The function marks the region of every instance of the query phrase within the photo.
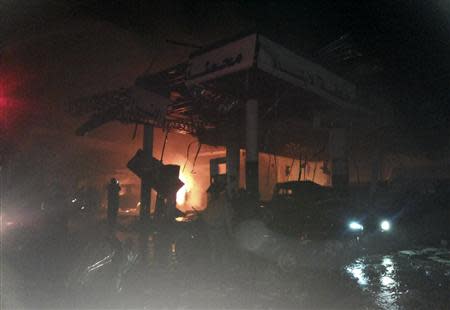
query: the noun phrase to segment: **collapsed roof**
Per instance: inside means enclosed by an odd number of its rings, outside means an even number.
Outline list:
[[[366,121],[372,112],[358,103],[355,85],[343,79],[322,67],[292,52],[257,33],[253,33],[230,40],[219,42],[191,54],[187,61],[157,73],[145,74],[137,78],[134,87],[109,92],[80,101],[72,106],[72,113],[91,114],[90,119],[77,129],[77,134],[83,135],[107,122],[115,120],[127,123],[148,124],[195,135],[204,143],[222,146],[230,135],[236,139],[243,137],[243,111],[246,99],[253,98],[259,101],[260,130],[262,150],[271,153],[285,153],[284,148],[290,144],[297,144],[310,149],[310,153],[317,153],[327,141],[329,127],[368,127],[370,123]]]

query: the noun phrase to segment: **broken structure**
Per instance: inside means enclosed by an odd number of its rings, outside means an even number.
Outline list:
[[[89,99],[92,117],[78,129],[77,133],[81,135],[105,123],[113,120],[144,125],[143,155],[152,161],[152,126],[161,127],[165,130],[191,134],[197,137],[202,144],[226,147],[226,157],[228,192],[236,191],[239,185],[240,149],[245,149],[245,187],[255,198],[259,196],[258,156],[260,152],[296,158],[300,160],[299,179],[307,161],[322,160],[327,164],[322,167],[324,171],[330,170],[332,186],[345,186],[349,183],[348,132],[364,132],[377,125],[371,120],[373,113],[356,102],[356,86],[320,66],[292,52],[257,33],[253,33],[231,40],[217,43],[192,53],[187,61],[160,72],[141,75],[131,88],[111,92]],[[142,177],[142,201],[144,213],[148,213],[148,193],[149,181]]]

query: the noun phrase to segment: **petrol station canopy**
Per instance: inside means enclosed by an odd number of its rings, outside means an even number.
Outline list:
[[[234,131],[234,138],[243,137],[243,110],[248,99],[258,99],[259,109],[261,143],[267,143],[259,149],[273,153],[281,153],[284,144],[294,143],[313,148],[326,140],[329,128],[350,126],[366,128],[371,125],[367,120],[374,114],[357,100],[357,91],[355,85],[324,68],[289,50],[258,33],[252,33],[225,41],[221,41],[196,51],[190,55],[188,60],[160,72],[144,74],[138,77],[132,87],[109,92],[88,99],[87,111],[91,114],[90,119],[79,128],[77,133],[82,135],[109,121],[117,120],[126,123],[147,124],[197,136],[201,142],[213,145],[223,145],[230,133]],[[79,105],[73,105],[74,111],[80,110]]]

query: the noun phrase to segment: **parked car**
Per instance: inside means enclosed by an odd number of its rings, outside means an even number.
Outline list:
[[[280,183],[275,186],[273,198],[270,202],[263,204],[262,213],[264,221],[271,229],[280,233],[302,239],[317,240],[335,239],[346,240],[358,240],[362,247],[374,249],[399,247],[420,244],[429,244],[446,243],[450,238],[450,179],[434,179],[430,178],[410,179],[395,179],[391,181],[378,184],[377,189],[369,200],[369,186],[349,186],[348,190],[344,192],[328,187],[324,187],[309,181],[291,182]]]
[[[350,186],[347,191],[338,190],[308,181],[293,181],[276,184],[272,200],[263,205],[263,219],[269,227],[281,233],[306,239],[322,240],[327,239],[360,239],[364,236],[378,234],[387,235],[392,228],[392,210],[379,210],[369,208],[369,190],[367,186]]]
[[[385,215],[386,220],[389,225],[385,224],[395,238],[398,242],[413,244],[421,243],[434,244],[439,243],[443,240],[450,240],[450,179],[440,178],[398,178],[388,183],[388,189],[382,193],[377,193],[375,196],[374,208]]]

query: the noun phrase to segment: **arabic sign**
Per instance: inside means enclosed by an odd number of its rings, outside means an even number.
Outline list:
[[[189,62],[186,77],[187,86],[212,80],[243,70],[247,70],[256,65],[258,69],[287,82],[312,92],[327,100],[348,108],[353,107],[349,104],[356,96],[356,89],[355,85],[343,79],[322,67],[296,54],[260,35],[254,34],[248,36],[208,51],[192,56]]]
[[[257,34],[253,34],[220,47],[192,57],[189,62],[189,66],[186,75],[187,84],[189,85],[203,82],[219,78],[219,77],[233,73],[250,68],[254,64]]]
[[[342,105],[346,105],[350,101],[354,99],[356,95],[356,89],[355,85],[343,79],[322,67],[303,58],[264,37],[259,36],[258,41],[260,45],[257,61],[258,68],[290,83],[299,86],[335,103]]]
[[[131,95],[134,100],[137,109],[144,113],[155,121],[157,125],[163,125],[166,117],[168,105],[172,103],[170,100],[153,92],[145,90],[145,89],[138,86],[133,86],[130,90]]]

